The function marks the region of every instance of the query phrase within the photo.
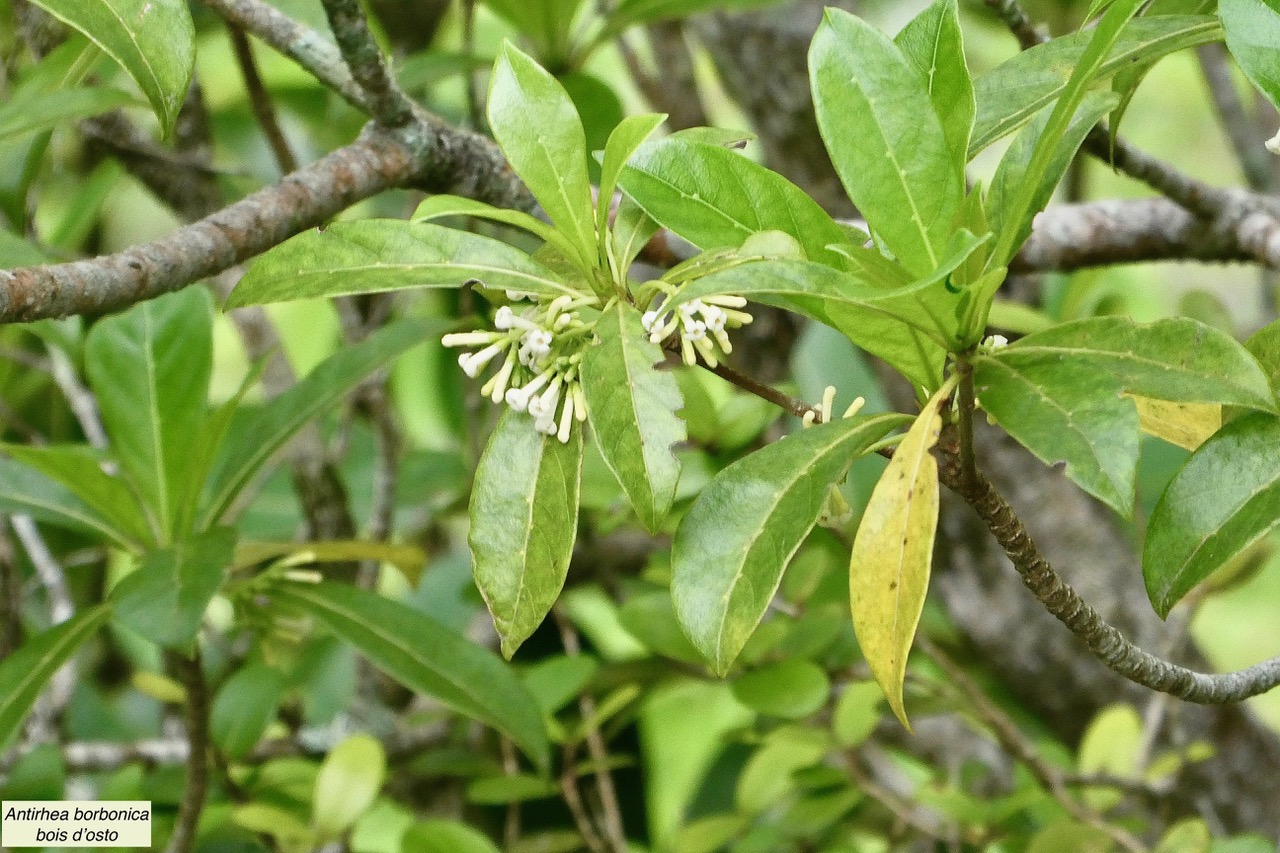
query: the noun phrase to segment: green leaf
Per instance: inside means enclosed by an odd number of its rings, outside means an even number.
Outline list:
[[[1246,341],[1245,346],[1258,362],[1266,374],[1274,390],[1280,394],[1280,321],[1274,321],[1256,332]]]
[[[578,113],[564,88],[532,59],[507,42],[495,65],[489,91],[487,116],[495,138],[515,171],[522,178],[553,223],[567,235],[577,250],[573,257],[586,269],[595,267],[591,260],[596,254],[594,212],[587,170],[585,134]]]
[[[485,836],[467,825],[456,821],[437,819],[416,822],[405,834],[401,846],[402,853],[500,853],[499,849]]]
[[[1264,413],[1250,413],[1227,424],[1194,452],[1174,476],[1153,511],[1147,530],[1143,556],[1143,572],[1148,594],[1157,612],[1163,617],[1190,590],[1236,556],[1242,553],[1280,523],[1280,459],[1275,452],[1280,435],[1280,420]]]
[[[904,421],[899,415],[847,418],[807,429],[762,448],[725,468],[706,486],[680,523],[672,547],[672,593],[678,618],[689,637],[717,674],[725,674],[764,614],[780,582],[784,569],[820,516],[830,488],[840,480],[854,459]]]
[[[911,729],[902,700],[908,654],[918,626],[928,588],[939,509],[939,491],[936,461],[931,452],[939,437],[942,421],[938,409],[951,393],[951,387],[945,386],[928,402],[898,446],[869,499],[852,548],[849,573],[852,618],[857,639],[870,670],[884,692],[889,705],[904,726]]]
[[[825,672],[815,664],[807,660],[791,659],[771,664],[744,674],[733,682],[733,695],[746,706],[762,714],[789,719],[799,719],[809,716],[824,705],[830,693],[831,685]]]
[[[1219,11],[1227,46],[1241,68],[1252,83],[1275,105],[1280,106],[1280,69],[1275,60],[1275,50],[1280,41],[1280,2],[1276,0],[1219,0]]]
[[[33,0],[34,4],[84,34],[123,67],[136,82],[151,104],[166,134],[171,132],[188,90],[194,68],[195,52],[195,31],[186,0]]]
[[[828,246],[846,242],[843,232],[825,211],[805,193],[782,176],[732,150],[679,137],[674,137],[643,144],[630,159],[620,178],[621,186],[652,218],[703,249],[737,247],[754,234],[766,231],[781,231],[798,240],[809,259],[835,266],[844,266]]]
[[[584,0],[485,0],[486,5],[531,40],[537,49],[537,53],[550,63],[558,64],[569,59],[571,27]]]
[[[610,135],[605,147],[601,167],[601,175],[596,210],[596,226],[602,258],[607,256],[612,243],[608,220],[621,171],[636,150],[661,124],[666,118],[666,114],[643,114],[629,117],[620,122]],[[619,264],[615,257],[616,276],[624,276],[627,264]]]
[[[251,663],[238,670],[220,688],[212,706],[210,721],[210,733],[213,741],[231,760],[238,760],[248,755],[258,743],[269,724],[276,718],[286,685],[281,671],[260,663]]]
[[[89,508],[114,528],[116,536],[138,544],[153,542],[152,534],[133,494],[122,479],[104,472],[102,456],[88,446],[74,445],[34,447],[19,445],[2,445],[3,451],[18,462],[35,470],[73,492]]]
[[[837,329],[862,348],[886,360],[915,384],[933,388],[939,384],[950,330],[955,329],[959,297],[946,291],[944,285],[926,280],[904,287],[891,289],[872,284],[857,275],[810,262],[781,260],[744,263],[704,277],[682,288],[677,298],[681,302],[717,293],[741,295],[748,299],[793,310]]]
[[[600,667],[599,662],[592,656],[580,654],[571,656],[561,655],[542,658],[523,673],[523,682],[546,714],[554,714],[580,694]]]
[[[387,760],[382,745],[374,738],[366,734],[353,734],[337,744],[326,756],[317,775],[312,810],[312,823],[321,839],[330,840],[339,838],[372,805],[386,778]]]
[[[212,359],[212,296],[203,287],[190,288],[140,303],[125,312],[101,320],[92,327],[86,341],[86,366],[89,382],[97,398],[102,420],[121,468],[148,511],[164,543],[179,533],[177,523],[183,512],[182,499],[187,494],[200,432],[207,416],[207,400]]]
[[[243,410],[233,422],[214,462],[201,515],[201,527],[216,523],[267,462],[308,422],[331,407],[372,372],[412,347],[437,334],[444,325],[438,320],[403,319],[389,324],[357,345],[341,349],[323,362],[290,389],[256,410]]]
[[[1015,191],[1003,202],[1004,220],[1012,225],[1003,229],[998,236],[992,255],[991,267],[1005,266],[1016,250],[1015,239],[1024,221],[1035,212],[1034,203],[1044,192],[1043,183],[1059,155],[1059,146],[1086,95],[1090,86],[1102,71],[1107,56],[1143,0],[1116,0],[1093,30],[1090,38],[1050,114]]]
[[[1120,396],[1124,388],[1117,379],[1084,363],[1068,360],[1006,360],[981,356],[974,360],[975,387],[982,409],[1008,433],[1047,465],[1065,461],[1067,476],[1085,490],[1127,517],[1133,512],[1139,446],[1139,420],[1133,400]]]
[[[671,447],[687,438],[684,423],[675,413],[683,403],[675,377],[670,371],[658,369],[664,359],[662,349],[648,340],[636,309],[618,303],[601,318],[595,330],[601,342],[588,350],[583,358],[581,380],[593,434],[606,464],[615,475],[645,527],[656,533],[673,502],[681,467]]]
[[[38,633],[0,662],[0,750],[6,747],[22,726],[27,714],[46,682],[107,619],[111,612],[109,604],[101,604],[90,609],[82,611],[64,623]]]
[[[428,197],[417,207],[411,219],[414,222],[424,222],[443,217],[458,216],[482,218],[528,231],[552,246],[566,257],[574,257],[575,247],[562,232],[541,220],[523,211],[500,208],[479,201],[452,195],[442,194]]]
[[[118,544],[126,549],[136,547],[123,530],[92,508],[73,492],[58,482],[26,465],[0,457],[0,512],[27,514],[38,520]]]
[[[87,86],[13,99],[0,105],[0,143],[6,143],[23,134],[54,129],[58,125],[90,117],[134,102],[134,98],[119,90],[105,87]]]
[[[978,109],[968,155],[972,157],[998,139],[1012,132],[1055,101],[1065,90],[1068,79],[1082,58],[1094,31],[1089,30],[1058,38],[1020,53],[975,81]],[[1164,15],[1139,18],[1129,22],[1093,77],[1096,82],[1131,66],[1136,61],[1150,61],[1187,48],[1221,40],[1222,30],[1216,18],[1209,16]]]
[[[1005,238],[1004,243],[1009,247],[1007,257],[993,257],[992,264],[997,267],[1006,265],[1030,235],[1034,216],[1046,206],[1070,165],[1089,131],[1119,103],[1119,97],[1111,92],[1089,92],[1064,132],[1059,138],[1056,149],[1031,196],[1029,205],[1017,220],[1010,218],[1011,206],[1027,179],[1027,172],[1052,114],[1047,108],[1020,131],[1002,158],[994,176],[987,197],[987,209],[992,231]]]
[[[543,620],[558,597],[566,577],[576,535],[583,444],[581,427],[573,429],[567,444],[536,431],[532,417],[508,410],[496,426],[477,467],[470,505],[470,541],[476,583],[493,617],[504,655],[509,658]]]
[[[427,615],[371,592],[335,583],[306,584],[288,583],[274,587],[271,594],[279,604],[303,610],[358,648],[377,667],[410,688],[433,696],[456,710],[481,721],[506,734],[544,771],[549,763],[549,745],[539,706],[508,666],[491,653],[460,636]]]
[[[1190,318],[1172,318],[1141,325],[1126,317],[1106,316],[1065,323],[1031,335],[995,352],[992,357],[1010,364],[1069,362],[1113,375],[1126,391],[1151,398],[1179,402],[1232,404],[1275,412],[1276,401],[1263,370],[1247,349],[1227,334]]]
[[[949,237],[964,190],[963,172],[949,152],[948,141],[921,77],[889,39],[863,20],[839,9],[828,9],[809,52],[810,76],[818,124],[832,161],[851,200],[863,213],[878,239],[916,276],[930,273],[937,265]]]
[[[555,296],[574,292],[558,281],[556,276],[521,251],[498,240],[427,223],[398,220],[363,220],[336,223],[323,230],[304,231],[257,258],[227,300],[226,308],[307,298],[359,294],[419,287],[456,287],[475,281],[487,286]]]
[[[957,167],[962,170],[968,161],[969,140],[973,127],[976,105],[973,83],[964,57],[962,32],[960,27],[957,0],[936,0],[908,23],[893,40],[909,63],[923,75],[930,99],[939,118],[948,148]]]
[[[624,195],[619,204],[612,231],[612,248],[613,256],[619,270],[625,271],[653,237],[659,229],[659,224],[648,215],[630,196]]]
[[[631,26],[659,21],[679,19],[712,10],[736,11],[759,8],[777,4],[780,0],[621,0],[609,14],[604,30],[597,40],[602,42],[612,39]]]
[[[121,580],[112,591],[111,597],[115,605],[114,619],[147,639],[162,646],[187,649],[195,639],[210,601],[220,588],[233,558],[236,533],[230,528],[216,528],[170,547],[148,553],[136,570]]]
[[[468,784],[466,795],[469,802],[481,805],[502,805],[555,797],[561,793],[557,783],[551,780],[526,774],[507,775],[477,779]]]

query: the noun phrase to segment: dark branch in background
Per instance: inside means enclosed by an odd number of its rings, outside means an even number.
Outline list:
[[[337,41],[339,49],[354,79],[368,97],[368,104],[372,115],[379,124],[388,127],[402,127],[413,119],[413,104],[390,76],[379,48],[373,38],[359,0],[322,0],[322,4]]]
[[[8,517],[0,514],[0,660],[4,659],[19,646],[22,636],[22,577],[17,564],[15,551],[9,533]]]
[[[189,853],[194,847],[197,826],[208,791],[210,734],[209,727],[210,698],[198,651],[191,657],[169,654],[169,665],[186,692],[184,711],[188,749],[184,787],[173,833],[165,853]]]
[[[249,99],[252,111],[272,150],[282,175],[291,173],[299,167],[279,122],[274,105],[258,70],[249,40],[242,29],[234,25],[228,25],[228,31]]]
[[[1021,48],[1025,50],[1047,41],[1048,37],[1037,29],[1033,22],[1016,0],[984,0],[985,4],[996,13],[1004,24],[1016,38]]]
[[[1273,156],[1264,147],[1265,139],[1246,113],[1232,74],[1227,52],[1224,46],[1217,42],[1197,47],[1197,54],[1206,83],[1221,124],[1239,161],[1248,184],[1256,192],[1267,192],[1275,182]]]

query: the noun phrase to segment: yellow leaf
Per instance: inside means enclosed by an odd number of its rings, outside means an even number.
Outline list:
[[[1222,426],[1222,408],[1221,404],[1177,403],[1132,395],[1138,411],[1142,431],[1193,452]]]
[[[928,586],[939,508],[938,466],[930,451],[938,439],[942,423],[938,408],[955,386],[948,382],[926,405],[898,447],[872,493],[855,538],[850,561],[850,587],[853,624],[865,659],[898,719],[910,730],[903,702],[903,686],[908,653],[918,625]]]
[[[186,692],[183,686],[177,682],[157,672],[139,670],[134,672],[131,677],[131,684],[140,692],[166,703],[175,704],[183,704],[186,700]]]

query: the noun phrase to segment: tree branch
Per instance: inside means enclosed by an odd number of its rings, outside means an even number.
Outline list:
[[[297,170],[298,165],[278,120],[273,102],[259,73],[250,42],[244,31],[235,25],[228,25],[228,31],[249,99],[252,111],[275,156],[281,174],[288,174]]]
[[[366,95],[372,116],[384,127],[398,127],[408,124],[413,118],[413,104],[390,76],[383,59],[381,51],[373,38],[359,0],[322,0],[323,7],[338,44],[339,49],[354,79]]]
[[[210,734],[209,729],[210,700],[207,683],[202,670],[199,651],[190,656],[170,655],[170,664],[186,692],[185,717],[188,751],[184,786],[174,830],[165,853],[187,853],[194,848],[197,827],[208,791]]]

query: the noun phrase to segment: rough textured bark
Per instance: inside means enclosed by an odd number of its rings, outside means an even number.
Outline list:
[[[1109,672],[1030,595],[980,520],[958,499],[944,505],[938,550],[935,557],[936,593],[979,655],[1029,710],[1067,744],[1076,744],[1089,721],[1106,705],[1128,701],[1143,710],[1152,700],[1170,703],[1157,748],[1203,738],[1215,744],[1217,755],[1184,770],[1172,795],[1147,803],[1148,817],[1157,823],[1171,822],[1176,816],[1200,815],[1218,829],[1280,834],[1280,738],[1243,708],[1195,706],[1162,698]],[[982,429],[978,442],[983,468],[1013,504],[1050,559],[1088,601],[1139,645],[1158,651],[1171,642],[1166,625],[1153,613],[1141,584],[1134,544],[1107,513],[1055,471],[1047,468],[994,429]],[[817,135],[808,94],[805,55],[822,4],[806,1],[768,12],[713,19],[697,30],[711,51],[729,89],[755,121],[770,166],[788,176],[837,214],[850,211]],[[1203,656],[1191,647],[1177,656],[1180,663],[1206,668]],[[1196,228],[1189,215],[1176,223],[1181,230]],[[914,405],[909,389],[900,404]]]

